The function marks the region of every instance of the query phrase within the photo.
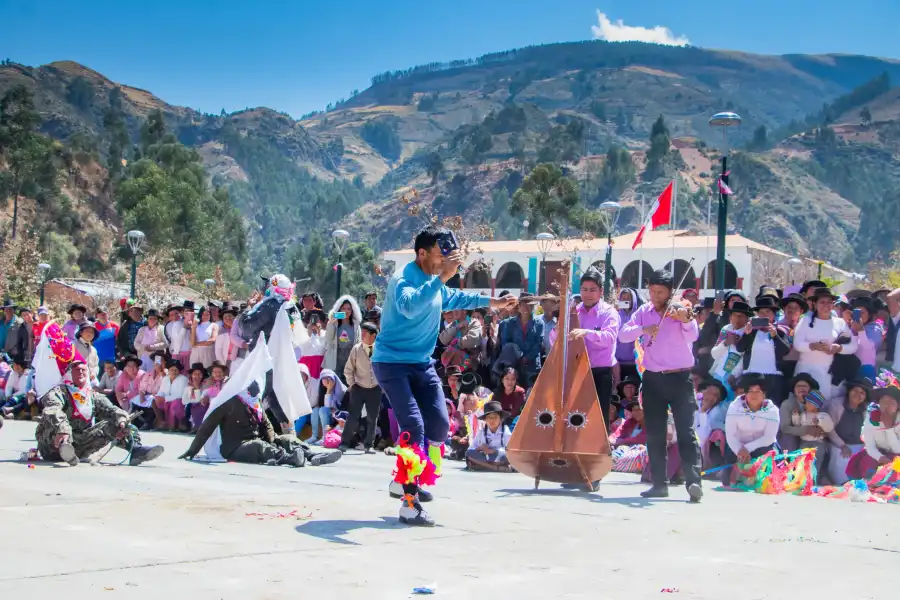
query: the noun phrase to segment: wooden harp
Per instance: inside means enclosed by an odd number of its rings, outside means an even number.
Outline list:
[[[610,471],[612,464],[608,434],[593,379],[584,340],[568,341],[568,332],[578,327],[578,316],[571,301],[570,278],[567,270],[559,280],[561,307],[557,328],[558,336],[546,360],[511,436],[506,452],[510,464],[519,472],[534,479],[536,489],[541,480],[563,483],[583,483],[590,488],[591,483],[600,479]]]

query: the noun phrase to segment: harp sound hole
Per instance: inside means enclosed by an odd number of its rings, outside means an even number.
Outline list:
[[[568,466],[568,460],[564,459],[560,459],[559,458],[555,459],[551,459],[553,460],[551,461],[554,466],[560,467],[564,467]]]
[[[574,413],[568,416],[568,423],[571,427],[578,428],[583,427],[585,423],[585,416],[580,413]]]
[[[554,419],[553,413],[544,411],[537,416],[539,425],[547,426],[551,425]]]

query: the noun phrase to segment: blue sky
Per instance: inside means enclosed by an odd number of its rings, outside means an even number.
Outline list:
[[[116,81],[149,90],[172,104],[185,105],[207,112],[229,111],[263,105],[298,116],[367,86],[372,74],[428,62],[465,58],[531,44],[592,39],[594,26],[601,35],[624,35],[617,20],[630,27],[668,27],[672,38],[687,38],[692,45],[764,53],[857,53],[900,59],[900,40],[894,30],[900,19],[900,3],[895,0],[817,0],[755,0],[741,5],[703,0],[457,0],[445,1],[409,0],[320,2],[313,0],[277,0],[198,2],[187,0],[126,1],[0,0],[0,57],[32,65],[67,59],[83,63]],[[600,29],[597,11],[607,14],[610,25]],[[651,34],[627,29],[624,36]]]

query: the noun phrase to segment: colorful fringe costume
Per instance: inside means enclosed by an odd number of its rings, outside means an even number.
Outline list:
[[[403,431],[396,449],[396,467],[394,473],[394,481],[404,486],[412,486],[435,485],[437,480],[441,476],[442,461],[445,451],[444,444],[437,445],[429,443],[427,455],[418,444],[410,444],[410,435]]]
[[[734,465],[738,480],[734,487],[743,490],[766,494],[792,493],[798,495],[811,495],[816,477],[815,456],[815,449],[803,449],[795,452],[779,455],[771,451],[749,463]]]

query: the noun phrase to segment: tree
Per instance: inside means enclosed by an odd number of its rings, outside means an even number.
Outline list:
[[[33,305],[37,299],[40,285],[35,266],[42,261],[38,246],[38,237],[31,232],[27,231],[15,238],[11,237],[10,232],[4,227],[0,232],[0,273],[4,273],[0,280],[0,297],[7,298],[22,305]]]
[[[338,261],[338,257],[329,243],[330,251],[326,250],[324,240],[318,232],[313,232],[306,243],[299,243],[292,249],[288,264],[288,274],[294,281],[309,278],[303,285],[305,289],[318,290],[328,304],[337,301],[332,290],[336,290],[336,272],[334,268]],[[345,250],[341,257],[342,269],[342,294],[349,294],[360,298],[373,287],[374,281],[375,254],[371,246],[365,243],[351,243]]]
[[[598,101],[594,101],[591,106],[591,111],[594,116],[601,122],[605,122],[607,119],[606,107],[602,102]]]
[[[650,148],[647,152],[647,164],[645,174],[645,178],[649,180],[655,179],[664,173],[664,160],[669,153],[670,147],[670,135],[664,119],[661,114],[652,127],[650,138]]]
[[[601,174],[597,192],[597,203],[616,198],[635,180],[636,170],[630,154],[626,149],[617,146],[613,146],[608,150]]]
[[[532,235],[548,227],[560,226],[567,222],[572,211],[580,202],[577,186],[573,181],[565,177],[558,166],[551,164],[539,164],[528,176],[513,196],[510,211],[513,216],[522,217],[529,221],[528,230]]]
[[[373,148],[389,160],[395,161],[399,159],[402,149],[401,143],[397,134],[393,126],[383,121],[372,120],[365,123],[361,131],[361,137]]]
[[[517,163],[520,169],[524,165],[526,153],[525,150],[525,139],[520,135],[515,133],[510,135],[508,142],[511,154],[513,158]]]
[[[94,95],[94,89],[90,82],[83,76],[78,76],[71,81],[67,87],[67,100],[81,110],[85,111],[89,109],[92,103]]]
[[[124,167],[123,163],[126,159],[126,151],[131,141],[125,123],[122,102],[122,94],[120,88],[114,86],[109,95],[109,106],[104,113],[103,124],[108,133],[110,140],[107,158],[107,164],[110,182],[116,183]]]
[[[868,107],[864,107],[859,114],[861,121],[862,126],[867,127],[871,124],[872,120],[872,116],[870,111]]]
[[[761,151],[767,149],[769,145],[766,125],[760,125],[754,132],[753,138],[750,145],[750,149],[757,151]]]
[[[625,135],[631,131],[631,118],[625,113],[624,108],[620,106],[615,118],[616,132],[619,135]]]
[[[426,159],[426,170],[432,180],[432,185],[437,185],[441,173],[443,172],[444,168],[443,162],[439,153],[437,152],[431,152]]]
[[[31,93],[25,86],[20,85],[12,88],[0,99],[0,162],[5,162],[9,170],[0,176],[0,197],[7,199],[12,196],[13,210],[11,236],[14,240],[17,235],[19,202],[20,196],[27,194],[33,197],[44,189],[54,195],[57,190],[57,180],[61,165],[60,146],[39,133],[41,118],[35,107]]]

